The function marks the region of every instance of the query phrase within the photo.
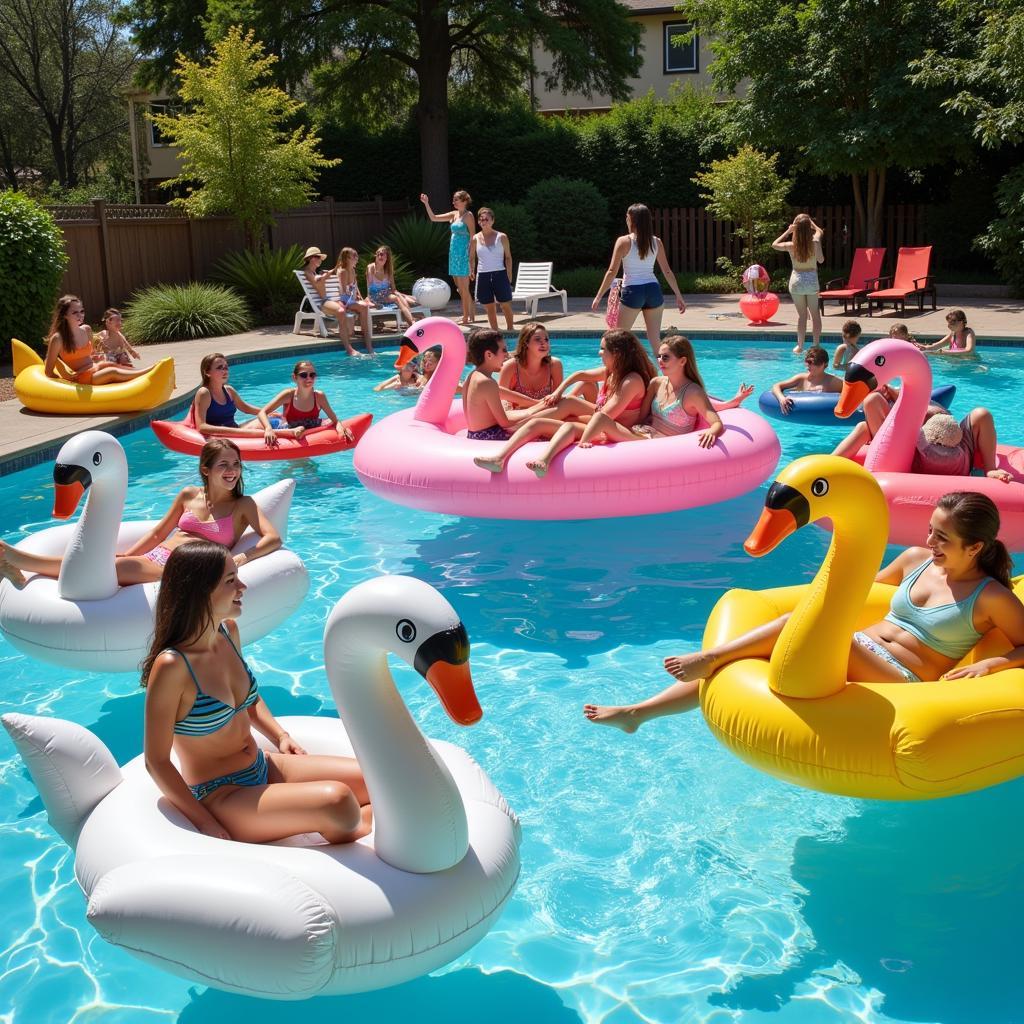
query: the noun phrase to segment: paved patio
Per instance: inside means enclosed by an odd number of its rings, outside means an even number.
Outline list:
[[[82,429],[105,429],[124,434],[140,423],[179,414],[199,384],[199,363],[206,353],[217,350],[231,357],[267,358],[341,348],[336,338],[321,339],[307,334],[294,336],[288,327],[264,328],[229,337],[147,346],[142,350],[146,364],[168,355],[175,358],[177,385],[169,403],[150,413],[119,416],[58,416],[28,412],[16,399],[0,402],[0,475],[52,458],[59,444]],[[974,298],[966,294],[941,296],[938,310],[899,316],[892,312],[858,317],[866,338],[884,336],[893,322],[906,322],[914,336],[931,341],[946,333],[945,314],[952,308],[963,308],[983,347],[986,343],[1024,344],[1024,303],[1010,299]],[[692,338],[749,336],[753,340],[770,340],[771,336],[792,337],[797,317],[787,296],[772,323],[749,328],[737,308],[738,295],[687,295],[687,313],[679,314],[672,305],[666,306],[662,331],[682,331]],[[596,335],[604,329],[603,313],[591,312],[588,299],[569,299],[569,314],[563,317],[558,300],[545,300],[537,319],[553,331]],[[824,320],[824,344],[837,342],[841,326],[847,318],[840,305],[828,304]],[[375,344],[395,346],[398,337],[395,333],[375,335]],[[516,327],[527,322],[517,305]],[[456,304],[450,304],[444,314],[458,316]]]

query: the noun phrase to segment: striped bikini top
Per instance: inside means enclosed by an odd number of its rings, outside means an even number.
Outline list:
[[[196,688],[196,697],[192,707],[186,717],[176,722],[173,730],[176,735],[201,736],[213,733],[224,727],[238,714],[252,706],[258,698],[258,687],[256,679],[245,660],[227,632],[222,625],[222,631],[245,668],[250,684],[249,689],[246,696],[238,707],[233,707],[214,697],[203,692],[186,654],[174,648],[169,648],[182,658],[191,676]]]

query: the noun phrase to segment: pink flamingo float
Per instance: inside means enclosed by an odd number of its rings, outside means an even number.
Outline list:
[[[843,419],[851,414],[870,393],[900,377],[903,384],[895,405],[872,440],[854,458],[873,474],[883,490],[890,513],[889,542],[902,545],[923,544],[927,538],[930,515],[939,497],[953,490],[969,490],[986,494],[999,508],[1001,519],[1000,537],[1012,551],[1024,551],[1024,447],[998,444],[996,467],[1011,475],[1010,483],[987,476],[952,476],[911,472],[919,432],[927,410],[932,387],[932,375],[929,361],[915,346],[899,339],[882,339],[866,345],[851,359],[835,413]],[[981,469],[980,453],[976,453],[976,466]]]

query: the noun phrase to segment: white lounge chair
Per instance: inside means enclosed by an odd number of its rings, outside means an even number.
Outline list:
[[[321,337],[328,337],[329,333],[325,321],[330,320],[337,322],[337,318],[331,314],[322,311],[320,295],[310,283],[301,269],[294,272],[303,289],[304,296],[295,317],[293,328],[293,334],[299,334],[303,322],[312,321]],[[353,315],[348,313],[349,319],[353,319]]]
[[[552,285],[553,263],[520,263],[518,269],[512,296],[513,301],[525,300],[527,316],[537,316],[537,303],[542,299],[552,297],[561,297],[563,315],[567,314],[567,292],[563,289],[555,289]]]

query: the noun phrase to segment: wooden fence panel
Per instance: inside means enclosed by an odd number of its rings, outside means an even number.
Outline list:
[[[94,221],[82,220],[64,222],[60,224],[69,261],[61,282],[61,294],[76,294],[83,302],[88,317],[96,319],[107,306],[101,263],[102,259],[99,242],[98,226]]]
[[[120,220],[108,218],[106,236],[107,257],[109,270],[109,290],[112,305],[121,306],[138,290],[162,283],[181,283],[192,279],[191,257],[187,219]]]

